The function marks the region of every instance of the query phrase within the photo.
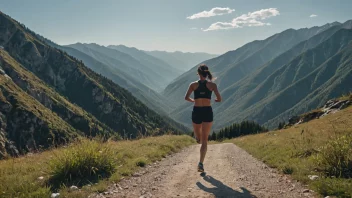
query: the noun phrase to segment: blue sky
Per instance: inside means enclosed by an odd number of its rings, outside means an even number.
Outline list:
[[[34,31],[60,44],[69,44],[78,42],[87,43],[97,43],[103,45],[113,45],[122,44],[146,50],[156,50],[198,52],[204,52],[220,54],[233,50],[251,41],[265,38],[289,28],[301,28],[314,26],[336,21],[343,22],[352,18],[352,0],[346,0],[240,0],[143,0],[59,0],[55,1],[41,0],[0,0],[0,10],[24,24]],[[228,14],[192,19],[186,18],[203,11],[209,11],[216,7],[229,9],[222,11]],[[257,15],[261,9],[277,8],[272,12],[268,15]],[[244,23],[237,23],[244,18],[254,26],[250,27]],[[218,29],[224,26],[228,29]],[[310,17],[313,13],[317,17]],[[247,12],[256,13],[251,15]],[[203,16],[204,14],[194,16]],[[215,24],[210,28],[211,24]]]

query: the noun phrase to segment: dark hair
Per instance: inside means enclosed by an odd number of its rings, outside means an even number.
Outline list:
[[[204,64],[201,64],[198,68],[198,74],[203,76],[205,78],[209,78],[207,79],[212,80],[213,77],[212,76],[211,72],[209,70],[208,66]]]

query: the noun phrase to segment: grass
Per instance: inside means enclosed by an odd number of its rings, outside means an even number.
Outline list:
[[[116,142],[112,141],[103,143],[95,140],[84,140],[72,144],[64,148],[55,149],[36,154],[28,155],[23,157],[4,160],[0,161],[0,197],[50,197],[51,192],[60,192],[60,197],[85,197],[94,192],[104,192],[108,186],[119,181],[123,177],[128,177],[141,167],[145,166],[185,147],[195,143],[191,137],[185,135],[181,136],[167,136],[153,137],[132,141],[124,141]],[[67,189],[72,185],[78,186],[81,190],[72,192]],[[43,180],[38,178],[43,176]]]
[[[97,181],[101,178],[108,177],[113,173],[115,168],[114,153],[111,147],[107,144],[100,143],[96,141],[87,140],[83,140],[65,149],[51,161],[49,161],[50,171],[50,183],[58,188],[62,184],[66,184],[71,185],[77,183],[81,185],[88,184],[93,181]]]
[[[339,112],[302,124],[289,128],[256,135],[250,135],[234,139],[226,140],[241,147],[257,158],[268,164],[271,167],[279,169],[285,174],[289,174],[294,178],[304,183],[317,192],[324,196],[352,197],[352,180],[351,176],[352,166],[352,106]],[[310,180],[307,175],[318,175],[320,179],[314,180]]]
[[[352,92],[351,92],[347,94],[344,94],[341,98],[340,96],[339,100],[352,100]]]
[[[17,79],[21,79],[21,81],[25,83],[27,88],[22,90],[28,89],[37,94],[40,93],[44,93],[47,98],[52,101],[52,105],[51,110],[55,109],[56,113],[60,116],[60,112],[62,117],[66,115],[68,111],[79,117],[83,117],[87,121],[89,122],[90,128],[98,127],[99,131],[103,131],[102,127],[106,128],[106,126],[80,107],[71,103],[63,96],[59,94],[36,76],[32,73],[27,70],[22,66],[5,51],[0,49],[0,58],[5,62],[1,67],[7,68],[17,75]],[[58,109],[65,109],[64,113],[61,112],[62,111]],[[32,95],[36,95],[33,92]],[[82,129],[77,129],[80,130]]]

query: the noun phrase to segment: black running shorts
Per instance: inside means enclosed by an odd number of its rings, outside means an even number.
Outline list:
[[[193,109],[192,114],[192,122],[196,124],[201,124],[203,122],[212,122],[213,120],[213,113],[212,108],[211,106],[201,107],[196,107],[196,105]]]

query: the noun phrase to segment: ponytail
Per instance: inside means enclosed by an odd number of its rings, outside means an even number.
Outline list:
[[[210,81],[212,81],[212,77],[213,79],[211,72],[209,71],[205,72],[207,73],[207,76]]]
[[[209,67],[204,64],[201,64],[198,68],[198,74],[204,77],[204,78],[208,78],[211,82],[213,78],[213,77],[211,73],[208,68]]]

